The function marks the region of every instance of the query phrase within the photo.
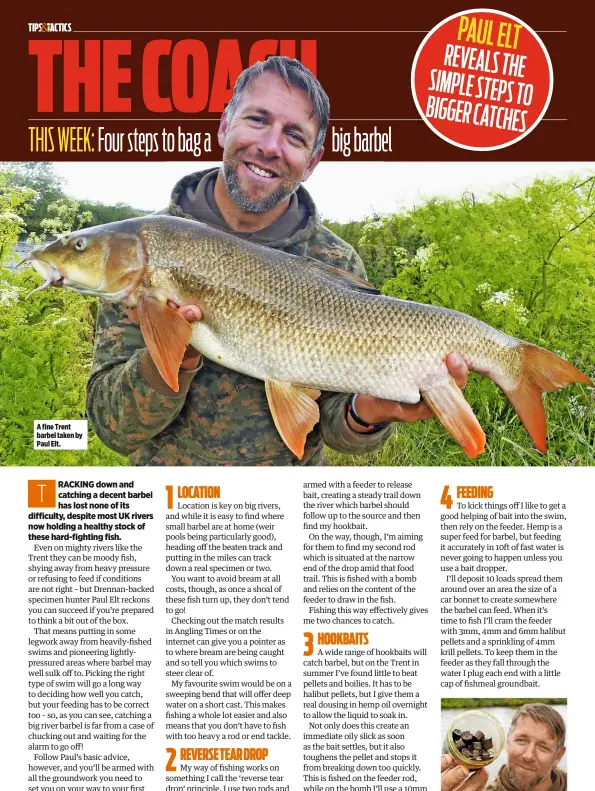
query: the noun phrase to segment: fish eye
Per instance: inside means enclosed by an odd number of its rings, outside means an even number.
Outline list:
[[[79,237],[75,242],[73,248],[78,251],[82,251],[86,249],[87,247],[88,241],[87,243],[87,238],[83,237]]]

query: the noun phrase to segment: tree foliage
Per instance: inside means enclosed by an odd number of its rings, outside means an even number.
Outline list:
[[[0,175],[5,175],[7,186],[15,189],[29,191],[28,205],[23,213],[23,224],[20,231],[20,237],[29,237],[35,243],[49,236],[56,235],[74,229],[127,219],[131,217],[142,216],[147,213],[121,202],[111,205],[89,200],[75,200],[68,196],[64,190],[64,182],[55,172],[52,163],[44,162],[26,162],[8,163],[1,163]]]
[[[11,182],[11,171],[0,171],[0,267],[14,260],[13,248],[25,226],[25,216],[30,210],[32,202],[35,198],[36,194],[33,189],[23,186],[14,186]]]
[[[82,227],[87,227],[95,225],[108,223],[146,215],[148,212],[136,209],[124,203],[120,202],[114,205],[110,205],[99,202],[95,202],[86,200],[80,200],[79,205],[80,211],[88,213],[90,216],[88,220],[83,223]]]
[[[45,233],[41,223],[48,217],[48,208],[52,203],[67,198],[63,188],[63,181],[56,174],[51,163],[45,162],[20,162],[16,163],[3,163],[3,170],[7,175],[7,186],[19,189],[27,189],[32,191],[32,198],[25,214],[25,222],[21,233],[34,234],[42,238]]]
[[[91,213],[87,211],[80,211],[80,203],[73,199],[61,198],[47,206],[48,216],[40,222],[41,233],[30,233],[27,241],[36,245],[40,244],[48,238],[54,238],[73,230],[77,230],[89,224],[92,219]]]
[[[368,279],[379,289],[387,279],[395,276],[405,262],[414,255],[421,242],[419,231],[414,227],[410,217],[405,214],[392,214],[383,217],[378,214],[362,222],[345,224],[347,225],[325,223],[340,236],[354,246],[364,263]],[[359,238],[355,238],[359,230]]]
[[[360,241],[365,221],[353,221],[346,223],[339,223],[335,221],[325,219],[323,222],[324,225],[354,247],[359,254]]]

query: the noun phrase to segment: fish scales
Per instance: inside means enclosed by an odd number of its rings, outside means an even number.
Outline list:
[[[219,364],[264,381],[272,417],[284,442],[300,460],[303,456],[305,439],[320,417],[316,399],[321,391],[361,393],[395,401],[417,403],[422,396],[441,422],[472,458],[484,450],[485,434],[445,364],[446,355],[458,351],[470,369],[487,375],[505,392],[540,452],[546,452],[546,423],[541,391],[559,389],[573,382],[593,383],[569,363],[546,350],[507,335],[461,312],[387,297],[354,276],[323,263],[253,244],[195,221],[174,217],[150,216],[77,231],[32,252],[34,268],[46,278],[41,288],[56,284],[137,307],[142,335],[164,381],[178,393],[178,372],[188,343]],[[190,325],[166,304],[170,301],[178,305],[199,304],[204,318]]]
[[[481,371],[493,369],[500,382],[515,384],[522,366],[520,355],[509,355],[514,339],[464,314],[355,289],[352,282],[333,275],[315,261],[256,246],[203,227],[200,232],[184,234],[181,241],[177,229],[167,224],[147,227],[144,232],[149,258],[151,284],[167,290],[178,304],[200,304],[205,318],[193,326],[192,345],[212,360],[262,380],[273,379],[335,392],[360,392],[392,400],[415,403],[420,399],[420,391],[446,377],[445,355],[457,350],[472,369]]]

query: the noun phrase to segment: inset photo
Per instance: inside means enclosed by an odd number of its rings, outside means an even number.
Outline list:
[[[565,791],[568,787],[566,753],[567,700],[563,698],[444,698],[441,702],[441,791],[523,791]]]

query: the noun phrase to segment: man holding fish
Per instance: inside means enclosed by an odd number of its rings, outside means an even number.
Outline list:
[[[134,465],[310,465],[323,463],[323,442],[340,452],[354,454],[378,450],[390,435],[392,421],[411,422],[433,416],[426,403],[406,404],[365,395],[323,392],[318,400],[321,420],[307,436],[301,459],[289,450],[274,424],[263,382],[202,357],[193,347],[188,346],[179,371],[177,393],[165,382],[145,346],[136,311],[119,303],[100,303],[93,370],[88,386],[87,411],[97,434],[107,445],[128,456]],[[352,247],[321,225],[314,203],[302,186],[321,159],[329,114],[328,98],[314,76],[300,62],[277,56],[244,71],[236,83],[234,94],[220,121],[219,140],[223,150],[223,167],[185,176],[174,188],[169,208],[159,213],[197,220],[250,241],[296,255],[312,257],[365,279],[363,263]],[[445,362],[459,387],[466,384],[467,367],[459,355],[451,354]],[[202,320],[200,306],[170,303],[189,322]]]

